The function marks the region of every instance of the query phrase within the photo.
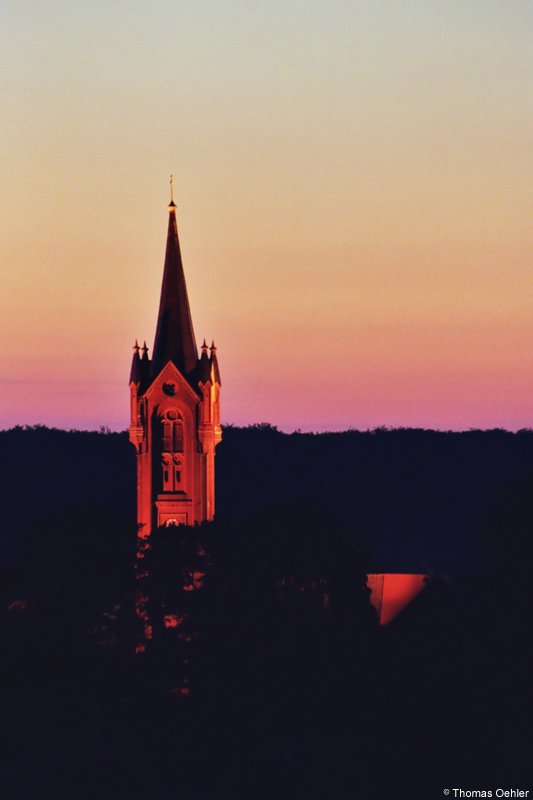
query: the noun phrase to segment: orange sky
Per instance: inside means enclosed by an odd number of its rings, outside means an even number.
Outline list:
[[[528,2],[409,0],[382,2],[166,2],[21,2],[0,4],[2,206],[0,327],[1,427],[39,422],[65,427],[128,426],[127,383],[133,338],[153,340],[164,254],[168,173],[174,171],[181,242],[197,339],[216,339],[222,372],[224,421],[240,424],[267,420],[287,430],[408,425],[444,428],[531,427],[533,387],[532,248],[533,6]]]

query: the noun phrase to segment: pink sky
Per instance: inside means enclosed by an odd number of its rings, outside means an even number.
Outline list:
[[[0,426],[41,423],[65,427],[124,429],[128,423],[128,373],[134,337],[153,342],[164,254],[168,173],[174,171],[181,243],[197,340],[216,339],[223,380],[223,421],[238,424],[267,421],[286,429],[317,430],[401,425],[459,429],[471,427],[530,427],[533,394],[532,163],[533,7],[528,2],[335,2],[249,3],[229,0],[203,7],[160,0],[153,3],[16,3],[0,7],[2,111],[1,364]]]

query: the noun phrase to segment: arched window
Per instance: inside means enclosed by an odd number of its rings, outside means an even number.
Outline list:
[[[165,413],[162,419],[163,434],[162,449],[163,453],[181,453],[184,449],[184,427],[182,415],[175,410],[171,409]]]

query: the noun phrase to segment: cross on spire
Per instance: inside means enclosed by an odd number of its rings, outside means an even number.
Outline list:
[[[174,209],[175,209],[174,194],[174,181],[173,174],[170,174],[170,199],[169,210]]]

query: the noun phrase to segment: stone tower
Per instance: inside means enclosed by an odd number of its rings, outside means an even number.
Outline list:
[[[220,375],[214,342],[209,349],[204,341],[199,358],[194,334],[179,243],[175,205],[171,194],[166,250],[159,310],[152,359],[145,344],[141,350],[135,341],[130,377],[131,421],[129,436],[137,455],[137,519],[139,536],[145,538],[162,525],[193,524],[213,519],[215,510],[215,447],[221,441],[220,410]]]

